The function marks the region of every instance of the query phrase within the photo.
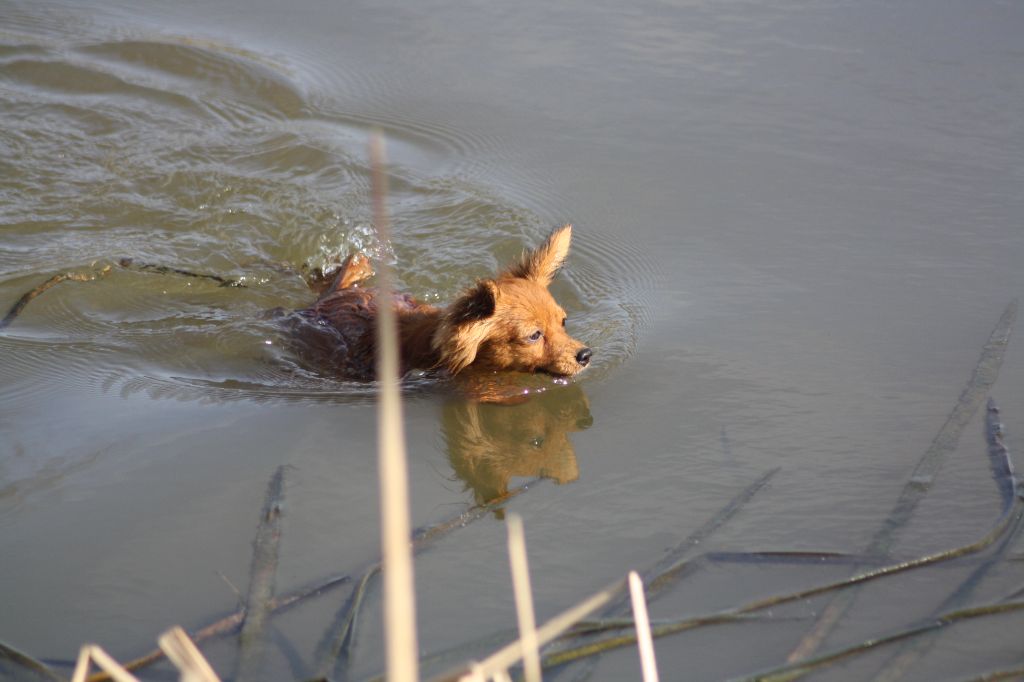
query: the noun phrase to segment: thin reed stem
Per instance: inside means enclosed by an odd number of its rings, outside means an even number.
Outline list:
[[[410,533],[407,461],[400,394],[399,357],[396,315],[392,306],[393,279],[389,261],[381,259],[378,272],[379,304],[377,308],[377,376],[380,387],[378,415],[378,449],[380,465],[380,503],[382,524],[382,557],[384,584],[384,620],[388,679],[395,682],[411,682],[418,679],[418,657],[412,552],[408,540]],[[378,131],[371,136],[370,158],[375,226],[382,244],[390,244],[390,226],[386,207],[387,179],[384,170],[385,159],[383,138]]]
[[[507,520],[508,540],[508,547],[512,579],[520,638],[523,648],[524,675],[526,682],[541,682],[541,668],[527,554],[522,519],[518,514],[510,514]]]
[[[643,682],[659,682],[659,678],[652,639],[651,630],[642,580],[635,571],[630,571],[629,576],[629,585],[641,665]]]

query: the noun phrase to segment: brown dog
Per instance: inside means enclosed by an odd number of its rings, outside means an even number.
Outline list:
[[[524,254],[521,260],[491,279],[480,280],[445,309],[417,302],[407,294],[394,294],[392,303],[397,314],[402,373],[414,369],[443,370],[453,376],[475,370],[541,372],[563,377],[575,375],[589,364],[593,351],[568,335],[565,327],[566,315],[547,288],[568,254],[571,238],[571,224],[555,230],[540,247]],[[374,379],[376,338],[375,320],[378,303],[377,291],[357,286],[374,273],[365,255],[354,253],[343,265],[330,288],[309,308],[298,313],[306,323],[296,330],[307,346],[315,346],[320,352],[327,351],[331,362],[346,378],[362,380]]]

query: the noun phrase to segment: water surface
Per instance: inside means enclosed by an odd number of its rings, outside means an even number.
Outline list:
[[[253,534],[266,483],[277,466],[288,464],[280,592],[329,574],[356,571],[377,554],[374,392],[302,363],[266,310],[304,306],[312,299],[304,277],[358,249],[394,261],[403,290],[442,304],[567,221],[575,224],[573,251],[552,291],[570,314],[569,331],[595,348],[595,364],[570,387],[541,382],[544,394],[514,407],[479,406],[413,380],[406,403],[414,526],[429,524],[536,476],[547,478],[508,506],[525,517],[539,618],[547,618],[624,573],[654,563],[766,470],[781,468],[768,487],[709,540],[706,550],[862,551],[953,407],[1001,310],[1024,290],[1024,137],[1018,112],[1024,109],[1024,10],[1002,2],[581,3],[462,7],[449,3],[90,2],[0,4],[0,307],[60,272],[83,275],[40,294],[0,336],[0,640],[41,658],[67,662],[83,641],[96,641],[121,659],[142,653],[169,624],[196,627],[235,608],[237,597],[220,575],[245,592]],[[431,654],[515,626],[500,513],[454,533],[417,562],[422,650]],[[1000,507],[985,459],[980,417],[971,422],[893,552],[899,559],[969,542],[986,531]],[[665,679],[721,679],[780,664],[825,602],[810,602],[777,620],[677,635],[657,643]],[[656,618],[697,613],[842,577],[847,567],[715,563],[653,606]],[[965,564],[885,582],[866,590],[825,646],[841,647],[927,616],[971,569]],[[956,678],[1020,663],[1015,615],[952,628],[907,675],[912,679]],[[318,671],[317,645],[346,595],[344,589],[274,620],[277,640],[267,657],[266,679],[305,678]],[[383,128],[389,144],[393,244],[380,244],[371,228],[366,140],[370,129]],[[1011,449],[1024,428],[1024,358],[1013,341],[992,393],[1002,407]],[[357,679],[380,671],[379,595],[373,591],[350,667],[334,674]],[[1008,563],[988,575],[970,603],[996,599],[1019,587],[1020,573]],[[634,653],[603,658],[592,679],[637,677]],[[231,676],[236,646],[229,639],[204,648],[219,671]],[[862,658],[833,673],[844,679],[870,678],[887,658]],[[245,286],[119,265],[125,259],[233,280]]]

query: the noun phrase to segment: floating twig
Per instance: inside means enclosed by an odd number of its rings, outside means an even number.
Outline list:
[[[89,282],[108,275],[112,269],[109,263],[89,273],[71,272],[60,273],[51,277],[41,284],[28,291],[19,298],[0,322],[0,330],[9,326],[23,311],[32,300],[53,287],[63,282],[68,281]],[[222,287],[246,288],[246,285],[239,280],[226,278],[212,274],[200,273],[184,269],[147,263],[137,263],[131,258],[123,258],[118,261],[118,265],[124,269],[147,272],[155,272],[161,274],[174,274],[199,279],[208,279],[216,282]]]
[[[1016,298],[1009,303],[991,334],[956,405],[911,474],[889,516],[875,534],[864,554],[887,556],[898,532],[910,519],[919,503],[928,492],[947,455],[956,449],[962,432],[978,409],[997,378],[1012,331],[1018,305]],[[850,590],[842,593],[824,608],[819,619],[788,656],[787,660],[792,663],[811,656],[856,598],[857,590]]]
[[[249,586],[239,641],[239,678],[243,679],[255,677],[261,668],[265,644],[265,628],[271,612],[275,578],[278,564],[281,529],[282,506],[284,493],[284,466],[279,466],[269,482],[253,547]]]
[[[29,302],[51,288],[65,281],[78,281],[83,282],[92,281],[108,274],[111,266],[107,265],[91,273],[84,273],[68,272],[55,275],[22,295],[0,322],[0,331],[10,325],[22,312]]]
[[[146,272],[154,272],[160,274],[174,274],[196,279],[208,279],[216,282],[222,287],[246,288],[246,285],[237,279],[224,278],[218,275],[196,272],[189,270],[167,266],[148,263],[137,263],[131,258],[123,258],[118,261],[118,265],[125,269]]]

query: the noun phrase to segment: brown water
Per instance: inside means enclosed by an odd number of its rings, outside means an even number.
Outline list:
[[[266,310],[304,306],[312,299],[301,274],[360,250],[394,260],[405,291],[441,303],[565,221],[576,225],[572,255],[552,291],[570,314],[569,331],[595,348],[595,364],[575,382],[515,407],[475,406],[411,381],[406,405],[414,525],[428,525],[536,475],[548,477],[509,505],[525,519],[539,618],[546,619],[627,571],[654,563],[765,471],[782,467],[766,489],[705,543],[706,550],[863,551],[954,405],[1002,308],[1024,290],[1024,8],[1013,2],[738,2],[517,4],[252,2],[0,3],[0,309],[61,271],[103,277],[60,284],[33,300],[0,337],[0,641],[59,664],[92,640],[122,659],[144,652],[169,624],[196,627],[234,609],[238,598],[218,574],[245,591],[253,536],[267,480],[278,465],[288,464],[279,592],[330,574],[356,571],[377,553],[373,388],[339,381],[298,361]],[[459,530],[417,560],[421,649],[429,654],[515,627],[499,514]],[[893,551],[899,559],[969,542],[988,529],[1000,507],[985,459],[980,417],[971,423]],[[720,679],[778,665],[812,623],[821,600],[777,612],[777,619],[682,634],[656,642],[664,679]],[[716,562],[705,567],[652,607],[657,619],[694,614],[840,578],[850,567]],[[826,651],[904,626],[931,613],[973,566],[963,562],[877,583],[866,590],[826,643]],[[1021,663],[1018,615],[955,626],[909,671],[907,679],[953,679]],[[275,619],[265,679],[304,678],[318,671],[316,647],[347,592],[347,587]],[[374,126],[388,135],[394,244],[379,244],[370,228],[366,140]],[[1024,354],[1016,340],[992,392],[1003,409],[1011,449],[1024,433]],[[352,662],[334,676],[357,679],[380,670],[379,593],[371,591]],[[968,603],[996,600],[1024,583],[1019,561],[992,570]],[[635,653],[604,656],[592,679],[638,678]],[[883,651],[831,670],[840,679],[870,678],[890,655]],[[239,280],[244,286],[118,266],[121,258]],[[231,677],[236,644],[225,640],[203,647],[219,671]]]

